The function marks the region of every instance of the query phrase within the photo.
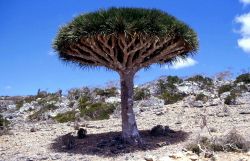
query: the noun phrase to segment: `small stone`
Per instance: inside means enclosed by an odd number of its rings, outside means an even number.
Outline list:
[[[151,155],[148,155],[143,158],[147,161],[155,161],[155,157]]]
[[[197,155],[193,155],[188,158],[192,161],[197,161],[199,159]]]
[[[170,153],[169,157],[175,159],[183,158],[184,156],[184,154],[180,152],[179,153],[171,154]]]
[[[160,158],[159,157],[159,161],[173,161],[173,159],[172,159],[168,156],[164,156]]]
[[[57,160],[61,159],[61,156],[58,154],[55,155],[50,158],[53,160]]]
[[[164,114],[164,112],[163,111],[159,111],[155,113],[157,116],[160,116]]]
[[[165,130],[163,126],[162,125],[159,125],[155,126],[151,129],[150,134],[153,136],[163,136],[165,134]]]
[[[30,130],[30,132],[36,132],[38,130],[34,127],[33,126]]]
[[[87,133],[87,130],[86,130],[82,128],[80,128],[77,133],[78,138],[81,139],[85,138]]]
[[[239,161],[249,161],[245,158],[240,158]]]
[[[156,145],[160,147],[162,147],[168,144],[165,142],[161,142],[156,144]]]
[[[249,151],[245,154],[248,156],[250,156],[250,151]]]

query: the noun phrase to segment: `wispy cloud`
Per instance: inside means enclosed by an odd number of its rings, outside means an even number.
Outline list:
[[[8,90],[12,88],[12,86],[8,85],[3,88],[7,90]]]
[[[181,59],[183,58],[178,58],[176,62],[174,63],[170,67],[166,66],[164,67],[168,69],[168,68],[173,69],[177,69],[175,70],[188,67],[196,65],[198,62],[191,58]]]
[[[250,11],[249,13],[243,14],[239,16],[238,15],[235,19],[235,21],[241,25],[240,30],[238,32],[240,33],[241,37],[242,38],[238,39],[238,46],[244,50],[242,51],[248,52],[246,53],[250,53]],[[250,0],[249,1],[250,3]]]
[[[49,51],[48,54],[50,56],[55,56],[56,54],[57,53],[53,51]]]
[[[250,4],[250,0],[240,0],[240,2],[244,4],[245,5],[246,5]]]

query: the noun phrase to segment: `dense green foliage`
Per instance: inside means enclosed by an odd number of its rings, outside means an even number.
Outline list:
[[[154,36],[159,37],[164,37],[168,36],[173,37],[180,37],[195,50],[198,48],[197,36],[195,32],[188,26],[174,17],[165,12],[155,9],[129,8],[111,8],[106,10],[101,10],[94,12],[83,14],[74,18],[74,20],[61,28],[54,42],[54,48],[59,51],[61,51],[70,44],[73,44],[79,41],[80,38],[92,36],[100,34],[105,35],[114,34],[125,33],[133,35],[133,33],[140,33],[144,35]]]
[[[242,74],[237,77],[235,81],[235,83],[243,82],[244,83],[250,83],[250,73],[244,73],[246,74]]]
[[[136,101],[145,99],[149,98],[151,94],[150,93],[149,89],[136,87],[134,90],[134,100]]]

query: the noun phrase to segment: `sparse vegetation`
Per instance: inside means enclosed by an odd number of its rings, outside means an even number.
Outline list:
[[[201,93],[197,95],[196,94],[195,100],[197,101],[201,101],[206,102],[208,100],[208,96],[207,96],[202,93]]]
[[[85,118],[88,118],[92,120],[98,120],[109,119],[109,115],[113,113],[115,109],[115,105],[113,104],[105,103],[97,102],[99,103],[88,104],[85,108],[81,108],[80,110],[81,112],[81,116]]]
[[[110,114],[112,114],[114,111],[116,107],[116,105],[114,104],[99,102],[94,102],[90,101],[87,97],[81,97],[78,102],[78,108],[79,108],[81,113],[81,117],[87,118],[93,120],[99,120],[108,119]]]
[[[239,83],[242,82],[247,84],[250,83],[250,73],[244,73],[246,74],[242,74],[237,77],[236,78],[235,83]]]
[[[218,95],[222,95],[220,94],[231,91],[233,88],[233,86],[229,84],[225,85],[221,85],[223,86],[219,87],[218,91]]]
[[[165,92],[159,97],[164,100],[164,104],[172,104],[177,102],[183,99],[186,95],[187,94],[181,93],[173,93]]]
[[[70,111],[63,113],[59,114],[53,118],[55,119],[55,120],[61,123],[73,121],[76,119],[75,116],[76,112],[74,111]]]
[[[95,91],[96,95],[107,97],[115,97],[118,93],[116,88],[114,87],[105,89],[95,88],[94,93]]]
[[[149,89],[144,88],[140,88],[138,87],[134,89],[134,100],[136,101],[145,99],[149,98],[151,94],[150,93]]]
[[[166,80],[160,79],[158,80],[157,87],[157,92],[160,96],[161,95],[165,92],[167,91],[172,93],[177,91],[177,88],[175,84],[179,84],[179,83],[183,82],[183,80],[176,76],[168,76]]]
[[[202,137],[198,138],[196,142],[194,143],[188,144],[186,148],[191,151],[199,155],[200,153],[204,151],[211,152],[221,151],[230,152],[246,152],[250,147],[250,143],[243,138],[236,130],[231,130],[228,134],[219,138],[215,137],[214,138]]]
[[[34,112],[34,113],[29,116],[29,119],[34,120],[43,120],[44,118],[44,113],[50,110],[54,110],[58,108],[58,107],[53,104],[44,104],[44,106],[39,109],[40,110]]]
[[[19,100],[17,101],[16,102],[16,109],[18,110],[23,106],[24,102],[23,100]]]
[[[235,93],[234,92],[230,92],[230,94],[225,98],[224,103],[227,105],[235,105],[236,103],[236,97],[237,97]]]
[[[1,116],[0,114],[0,128],[7,127],[8,127],[10,123],[7,119],[3,118],[2,114]]]
[[[202,88],[206,88],[206,89],[212,86],[213,84],[213,80],[211,78],[200,75],[196,75],[187,79],[186,80],[186,81],[190,81],[195,82],[200,84]]]

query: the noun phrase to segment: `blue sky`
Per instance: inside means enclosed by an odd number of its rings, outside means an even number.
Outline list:
[[[35,94],[39,88],[43,90],[54,91],[61,89],[66,90],[74,87],[89,86],[102,86],[109,81],[119,80],[118,74],[114,72],[102,69],[98,70],[82,70],[74,66],[65,64],[58,59],[52,48],[52,42],[58,30],[59,26],[69,22],[75,16],[81,13],[95,11],[101,8],[118,7],[133,7],[156,8],[167,12],[190,25],[198,33],[200,44],[199,52],[193,57],[172,67],[167,68],[165,67],[153,66],[147,71],[142,70],[137,75],[134,82],[138,84],[155,79],[162,75],[171,75],[188,76],[196,74],[202,74],[211,75],[229,68],[236,74],[242,70],[250,68],[250,13],[250,0],[212,0],[208,1],[194,0],[185,1],[181,0],[170,1],[162,0],[93,0],[89,1],[77,0],[35,0],[27,0],[23,1],[15,0],[2,0],[0,3],[0,56],[0,71],[1,75],[0,82],[0,95],[22,95]]]

